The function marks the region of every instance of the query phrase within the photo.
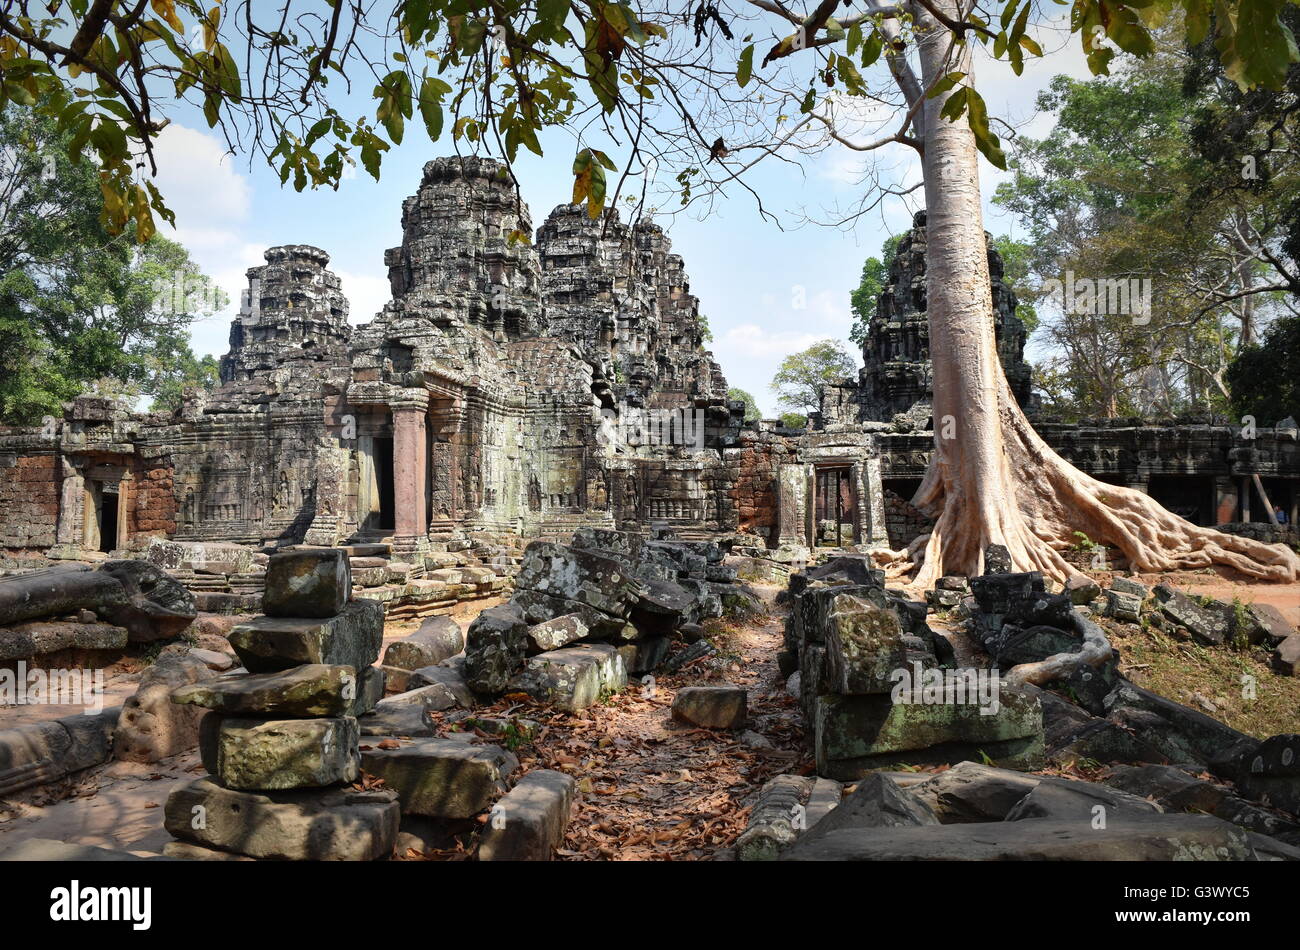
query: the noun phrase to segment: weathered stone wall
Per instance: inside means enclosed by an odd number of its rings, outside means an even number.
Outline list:
[[[35,447],[13,446],[13,451],[7,451],[0,441],[0,549],[11,550],[50,547],[55,544],[59,507],[59,460],[53,450],[39,451]],[[23,450],[34,454],[17,454]]]

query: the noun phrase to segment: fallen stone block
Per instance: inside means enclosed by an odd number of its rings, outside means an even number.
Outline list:
[[[667,637],[647,637],[633,643],[621,645],[616,648],[623,659],[628,673],[638,675],[655,671],[667,659],[673,641]]]
[[[172,702],[204,707],[226,715],[255,715],[273,718],[330,717],[343,715],[352,708],[359,683],[353,667],[318,664],[305,664],[284,671],[262,674],[238,674],[206,681],[177,689],[172,695]]]
[[[529,643],[528,652],[534,654],[558,649],[590,635],[590,629],[579,614],[573,613],[550,619],[529,628],[527,634]]]
[[[388,857],[392,852],[401,818],[396,794],[387,790],[356,791],[345,789],[316,791],[257,792],[227,789],[206,777],[172,791],[164,808],[164,827],[173,837],[208,847],[261,859],[312,861],[367,861]]]
[[[1283,674],[1293,676],[1300,675],[1300,632],[1290,636],[1278,645],[1274,660],[1274,664],[1277,670]]]
[[[267,616],[293,618],[327,618],[339,614],[351,598],[352,584],[351,568],[346,551],[337,548],[331,549],[298,550],[274,554],[268,561],[262,598],[262,610]]]
[[[626,617],[635,603],[647,592],[644,582],[634,576],[629,566],[620,560],[591,551],[573,548],[545,541],[533,541],[525,550],[515,584],[518,589],[532,590],[584,604],[613,616]]]
[[[1141,797],[1102,785],[1078,781],[1058,780],[1039,784],[1013,807],[1006,817],[1006,821],[1041,819],[1087,822],[1110,821],[1114,815],[1138,816],[1163,813],[1161,807]]]
[[[568,825],[576,782],[571,776],[551,770],[534,770],[521,778],[514,788],[492,807],[487,823],[479,839],[477,858],[481,861],[550,861],[553,850],[562,843]]]
[[[1137,686],[1124,680],[1106,698],[1105,703],[1108,719],[1137,733],[1143,741],[1157,749],[1168,761],[1181,763],[1194,762],[1206,765],[1220,774],[1231,777],[1240,758],[1258,747],[1258,741],[1204,714]]]
[[[1024,821],[883,828],[847,828],[797,841],[781,858],[796,861],[878,861],[905,860],[946,861],[1035,860],[1068,861],[1246,861],[1256,859],[1245,830],[1209,816],[1155,814],[1119,817],[1100,830],[1087,821],[1043,819]]]
[[[342,715],[356,717],[372,711],[385,695],[386,675],[383,669],[375,666],[367,666],[360,671],[357,677],[353,698],[342,711]]]
[[[430,737],[434,735],[433,723],[428,714],[430,710],[422,704],[394,703],[385,700],[380,702],[369,712],[358,717],[358,725],[361,737]]]
[[[1007,769],[997,768],[970,761],[964,761],[909,788],[907,793],[927,804],[943,824],[1003,821],[1012,808],[1043,781],[1042,777]]]
[[[73,773],[108,761],[111,756],[113,735],[120,709],[115,707],[90,716],[76,715],[46,722],[32,723],[0,731],[0,796],[12,794],[22,790],[55,781]]]
[[[243,664],[251,673],[272,672],[304,664],[320,664],[349,666],[358,669],[373,665],[378,658],[382,638],[384,618],[382,603],[366,599],[356,599],[347,604],[339,615],[324,619],[296,618],[261,616],[239,623],[230,631],[229,640]]]
[[[1297,635],[1297,627],[1288,621],[1278,608],[1270,604],[1255,603],[1248,606],[1249,612],[1260,628],[1263,640],[1270,646],[1276,647],[1289,638]]]
[[[129,602],[125,590],[113,575],[91,570],[85,565],[69,566],[65,565],[22,574],[0,577],[0,626],[74,613],[82,609],[97,610],[111,605],[124,606]]]
[[[676,720],[704,728],[733,729],[743,727],[747,714],[747,690],[732,686],[691,686],[678,690],[672,706],[672,717]]]
[[[465,636],[456,622],[445,616],[437,616],[426,619],[417,631],[403,639],[389,644],[384,653],[383,665],[410,670],[435,665],[465,650]]]
[[[1227,641],[1231,633],[1231,621],[1224,613],[1203,607],[1186,595],[1165,584],[1160,584],[1154,590],[1154,596],[1162,615],[1171,622],[1187,630],[1194,640],[1204,645],[1221,645]]]
[[[466,680],[472,690],[485,695],[494,696],[504,692],[510,680],[523,664],[527,648],[527,634],[529,625],[521,610],[512,603],[485,609],[470,625],[466,640]]]
[[[359,773],[359,727],[356,719],[349,717],[271,720],[213,717],[203,725],[200,749],[204,767],[227,788],[247,790],[279,790],[320,787],[356,781]]]
[[[426,667],[413,671],[408,681],[409,691],[420,691],[424,693],[426,707],[440,710],[457,706],[467,709],[474,708],[474,697],[462,675],[458,670],[442,665]]]
[[[1041,709],[1038,698],[1027,691],[1002,684],[997,709],[986,714],[978,703],[893,703],[888,695],[862,696],[823,695],[816,698],[814,744],[819,775],[847,781],[873,770],[908,765],[936,764],[988,757],[995,765],[1025,769],[1040,768],[1045,756]]]
[[[847,828],[875,828],[904,827],[939,824],[939,820],[928,804],[902,790],[884,773],[874,773],[860,781],[854,791],[816,822],[809,822],[808,830],[800,839],[823,837],[837,830]]]
[[[907,660],[901,625],[895,613],[849,594],[833,597],[830,602],[823,628],[823,635],[826,651],[825,684],[834,692],[845,695],[888,693],[895,683],[894,672],[905,667]]]
[[[33,621],[0,628],[0,661],[26,659],[68,650],[83,651],[121,651],[128,645],[128,631],[123,627],[99,622]]]
[[[383,779],[386,787],[398,792],[402,813],[445,818],[468,818],[487,808],[495,798],[503,792],[505,779],[519,766],[513,755],[499,746],[491,744],[476,744],[448,739],[414,739],[395,749],[371,748],[362,752],[362,767],[368,774]]]
[[[509,683],[509,690],[522,692],[569,712],[574,712],[588,707],[602,698],[627,687],[627,673],[623,658],[614,647],[607,644],[579,644],[528,658],[523,671]]]

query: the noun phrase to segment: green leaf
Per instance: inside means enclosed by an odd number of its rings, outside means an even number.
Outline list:
[[[442,95],[438,93],[436,84],[447,85],[436,78],[426,76],[422,82],[419,100],[419,107],[424,124],[431,141],[436,142],[440,136],[442,131],[444,118],[440,99]]]
[[[745,87],[752,77],[753,61],[755,47],[752,43],[744,49],[740,57],[737,72],[737,83],[741,88]]]
[[[967,75],[963,72],[953,72],[948,74],[937,82],[934,85],[927,93],[927,98],[934,98],[946,92],[951,89]]]

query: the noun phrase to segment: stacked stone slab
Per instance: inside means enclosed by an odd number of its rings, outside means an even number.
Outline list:
[[[844,557],[809,573],[792,575],[790,587],[792,606],[788,645],[798,651],[801,705],[813,732],[818,775],[848,782],[875,770],[985,758],[1011,768],[1034,768],[1041,764],[1043,753],[1042,713],[1037,697],[996,680],[981,694],[976,669],[956,670],[943,640],[932,633],[925,622],[925,607],[884,589],[883,576],[859,558]]]
[[[172,702],[208,708],[200,733],[200,752],[209,776],[174,791],[166,805],[165,827],[183,843],[171,848],[177,856],[194,856],[193,845],[258,858],[301,860],[372,860],[391,854],[400,822],[397,795],[390,791],[357,791],[347,788],[361,776],[358,716],[374,707],[383,692],[383,673],[374,668],[383,634],[383,607],[372,601],[351,599],[351,572],[346,552],[335,549],[281,553],[269,559],[262,615],[231,629],[230,640],[247,671],[182,687],[172,694]]]

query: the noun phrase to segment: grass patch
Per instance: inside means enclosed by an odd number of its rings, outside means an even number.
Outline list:
[[[1121,670],[1135,684],[1209,715],[1242,732],[1260,738],[1295,731],[1300,700],[1300,678],[1277,675],[1271,668],[1272,651],[1259,647],[1242,650],[1226,646],[1206,647],[1173,639],[1151,626],[1135,627],[1107,623],[1107,634],[1122,658]],[[1218,708],[1214,713],[1203,708],[1192,698],[1193,692],[1207,698]],[[1254,697],[1247,695],[1245,677],[1253,678]]]

